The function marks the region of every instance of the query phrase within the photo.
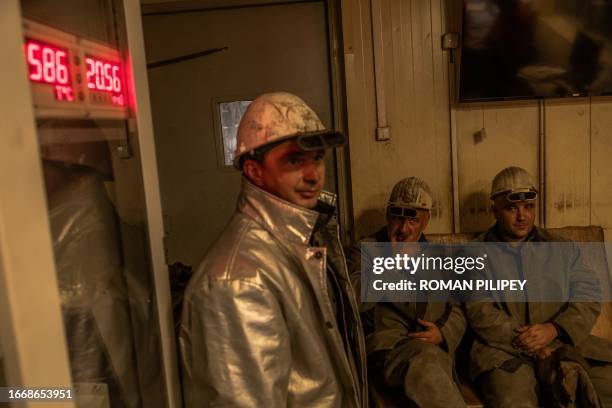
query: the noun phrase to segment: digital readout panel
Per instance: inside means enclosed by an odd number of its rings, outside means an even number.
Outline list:
[[[70,64],[68,58],[68,49],[55,46],[39,41],[30,39],[26,39],[26,51],[29,75],[29,79],[34,82],[42,83],[52,85],[54,90],[55,99],[61,101],[68,101],[70,102],[74,100],[74,92],[70,75]]]
[[[119,51],[104,44],[97,43],[30,20],[24,20],[25,39],[24,49],[35,109],[37,117],[88,118],[127,118],[127,101],[124,64]]]
[[[94,92],[94,97],[97,97],[104,102],[109,102],[115,105],[124,106],[125,102],[123,91],[123,75],[120,63],[116,62],[108,61],[102,59],[94,56],[87,55],[85,59],[87,70],[87,86],[90,92]],[[99,93],[97,96],[95,93]]]

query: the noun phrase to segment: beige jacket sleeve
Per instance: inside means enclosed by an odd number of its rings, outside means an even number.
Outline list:
[[[589,335],[596,322],[601,310],[601,304],[594,302],[590,302],[580,301],[586,299],[592,300],[601,297],[600,289],[598,280],[594,272],[586,265],[582,261],[579,250],[576,246],[570,257],[571,267],[569,274],[570,284],[570,288],[572,295],[578,302],[569,302],[562,310],[552,321],[563,329],[573,344],[578,345],[584,341]]]
[[[454,354],[462,339],[465,333],[466,327],[466,319],[463,311],[459,305],[455,304],[451,304],[451,310],[447,319],[440,328],[442,334],[449,353]]]

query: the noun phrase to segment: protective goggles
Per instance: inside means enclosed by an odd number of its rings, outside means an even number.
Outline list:
[[[391,205],[387,207],[387,214],[391,216],[400,217],[408,217],[413,218],[417,216],[417,212],[416,209],[396,206]]]
[[[345,137],[342,133],[336,132],[329,132],[327,133],[320,133],[302,134],[297,137],[297,142],[300,148],[305,151],[321,150],[322,149],[331,148],[343,145],[346,141]]]
[[[528,201],[535,200],[537,196],[537,192],[532,190],[528,190],[530,191],[511,192],[513,191],[507,193],[506,197],[508,202],[515,203],[515,202]]]

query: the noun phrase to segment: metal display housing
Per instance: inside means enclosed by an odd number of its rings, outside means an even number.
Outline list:
[[[67,49],[69,53],[70,76],[75,98],[73,102],[59,101],[54,97],[53,88],[50,84],[30,81],[35,114],[37,118],[119,119],[127,119],[129,112],[126,90],[126,76],[122,75],[123,92],[126,103],[122,106],[96,102],[96,99],[104,92],[93,91],[88,88],[86,81],[87,76],[85,60],[86,56],[94,56],[101,59],[119,63],[126,70],[119,51],[106,45],[85,39],[28,19],[23,19],[24,37]]]

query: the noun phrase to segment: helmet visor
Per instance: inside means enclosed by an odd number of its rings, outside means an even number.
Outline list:
[[[535,191],[529,190],[531,191],[513,192],[509,192],[506,197],[508,202],[515,203],[515,202],[528,201],[535,200],[537,196],[537,192]]]
[[[390,205],[387,209],[387,214],[391,216],[398,217],[409,217],[413,218],[416,217],[417,213],[416,209],[397,206]]]
[[[326,133],[320,133],[302,134],[297,137],[297,143],[302,150],[309,151],[337,147],[342,145],[346,142],[346,138],[341,132],[330,132]]]

